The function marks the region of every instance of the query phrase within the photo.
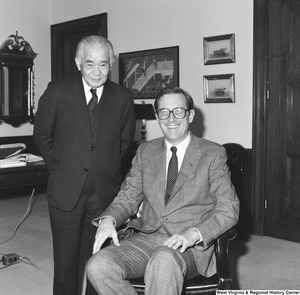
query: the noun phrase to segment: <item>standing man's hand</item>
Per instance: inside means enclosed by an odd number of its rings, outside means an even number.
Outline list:
[[[106,240],[108,238],[112,238],[113,242],[116,246],[120,246],[119,240],[117,234],[117,232],[115,228],[113,219],[109,217],[104,217],[100,222],[96,233],[95,240],[93,248],[93,254],[94,254],[100,250],[103,244]]]

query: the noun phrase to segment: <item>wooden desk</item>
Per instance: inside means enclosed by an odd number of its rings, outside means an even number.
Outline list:
[[[43,161],[39,162],[28,163],[27,166],[8,168],[0,168],[0,199],[16,195],[22,195],[27,194],[32,192],[33,188],[35,188],[37,192],[46,192],[48,176],[48,171]],[[18,137],[0,137],[0,144],[11,143],[26,143],[26,150],[23,152],[39,155],[39,154],[31,136],[22,136]]]
[[[45,181],[45,176],[48,177],[48,172],[44,162],[32,162],[34,163],[29,163],[25,166],[20,167],[4,168],[0,168],[0,184],[1,182],[0,188],[4,188],[19,187],[29,185],[44,183]]]

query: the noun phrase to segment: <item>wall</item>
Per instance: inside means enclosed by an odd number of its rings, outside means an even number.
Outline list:
[[[13,0],[15,1],[0,0],[0,18],[1,22],[0,31],[0,45],[7,39],[9,35],[13,34],[15,35],[18,30],[18,35],[23,37],[33,48],[34,52],[38,54],[34,61],[35,65],[35,96],[36,102],[42,94],[50,78],[50,31],[51,9],[50,0],[40,1],[42,0]],[[33,129],[33,125],[27,123],[18,128],[14,128],[11,126],[4,123],[0,127],[0,137],[9,136],[15,136],[32,135]]]
[[[1,6],[0,17],[7,25],[0,27],[0,36],[3,41],[11,34],[17,30],[32,46],[39,56],[35,59],[36,69],[36,99],[40,97],[50,79],[50,25],[104,12],[108,12],[108,35],[115,48],[116,56],[121,52],[126,52],[180,45],[180,86],[189,92],[194,99],[197,113],[192,129],[196,133],[208,139],[222,143],[234,141],[242,144],[247,148],[252,148],[252,70],[253,38],[253,0],[150,0],[44,0],[29,0],[25,1],[19,0],[10,1],[0,0]],[[219,35],[235,32],[236,42],[236,63],[219,65],[203,66],[203,37]],[[205,104],[203,97],[203,75],[219,74],[235,73],[236,85],[236,103],[230,104]],[[13,128],[4,124],[0,128],[0,136],[7,136],[32,134],[32,125],[27,124],[19,128]],[[147,138],[150,139],[162,135],[155,121],[147,122]],[[118,60],[116,60],[112,70],[112,80],[118,83]],[[18,10],[14,9],[18,4]]]
[[[195,107],[202,112],[198,113],[192,130],[196,132],[204,128],[203,137],[222,143],[229,142],[239,142],[248,148],[252,148],[252,64],[253,42],[253,0],[153,0],[149,1],[143,0],[89,0],[87,5],[87,1],[77,0],[52,0],[52,23],[57,23],[104,12],[108,12],[108,36],[114,45],[116,53],[158,48],[179,45],[180,49],[180,86],[189,92],[195,100]],[[203,37],[226,34],[235,33],[236,41],[236,63],[230,64],[203,66]],[[235,73],[236,89],[236,103],[230,104],[204,104],[203,93],[203,75],[218,74]],[[155,121],[147,122],[148,139],[162,135]],[[118,82],[118,60],[116,60],[112,72],[112,80]],[[72,3],[72,9],[67,16],[65,12]]]

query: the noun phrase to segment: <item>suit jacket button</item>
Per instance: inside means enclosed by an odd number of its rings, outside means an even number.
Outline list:
[[[85,167],[84,172],[88,172],[89,170],[86,168]]]
[[[94,151],[94,146],[92,146],[91,149],[91,151]]]

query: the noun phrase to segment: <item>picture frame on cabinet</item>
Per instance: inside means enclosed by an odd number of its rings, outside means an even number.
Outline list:
[[[225,63],[235,63],[235,34],[225,34],[227,35],[222,35],[207,37],[203,38],[204,65],[220,64]]]
[[[235,101],[235,75],[233,74],[221,74],[219,75],[208,75],[204,76],[203,82],[204,96],[204,102],[207,103],[234,103]]]
[[[161,90],[167,86],[179,86],[179,46],[168,47],[123,53],[119,53],[119,84],[132,91],[134,99],[154,99]]]

